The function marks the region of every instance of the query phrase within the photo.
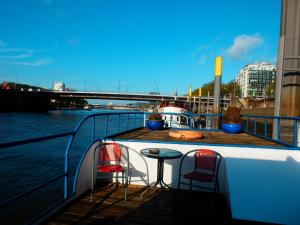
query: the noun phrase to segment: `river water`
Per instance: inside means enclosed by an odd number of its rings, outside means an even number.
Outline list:
[[[0,202],[24,191],[29,190],[33,187],[47,180],[64,172],[64,155],[66,147],[68,141],[68,137],[48,141],[4,149],[0,149]],[[25,139],[73,131],[77,123],[87,115],[92,113],[103,112],[94,110],[90,111],[51,111],[46,114],[14,113],[0,113],[0,143],[3,143]],[[0,208],[0,224],[21,224],[41,210],[44,206],[54,203],[63,197],[63,178],[56,182],[37,192],[26,197],[21,198],[17,201],[4,207]],[[89,120],[80,130],[76,137],[70,153],[70,175],[74,175],[78,163],[82,154],[86,149],[91,140],[91,134],[92,120]],[[96,122],[96,135],[103,135],[104,118]],[[69,194],[71,191],[73,181],[71,177],[69,184]]]

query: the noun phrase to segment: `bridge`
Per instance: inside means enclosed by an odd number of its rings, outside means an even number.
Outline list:
[[[142,101],[158,102],[163,101],[170,101],[175,100],[188,103],[192,105],[199,105],[200,101],[202,105],[213,105],[213,96],[205,96],[199,97],[197,96],[193,97],[185,96],[159,95],[153,94],[131,93],[107,92],[85,92],[63,91],[49,91],[45,90],[39,91],[30,91],[8,90],[0,90],[0,105],[0,109],[6,105],[2,103],[6,103],[9,101],[17,101],[17,105],[21,102],[30,102],[33,104],[40,104],[43,102],[44,107],[47,105],[44,105],[52,100],[56,101],[57,100],[61,101],[71,99],[94,99],[117,100]],[[230,98],[222,98],[221,101],[221,107],[226,107],[230,102]]]
[[[162,95],[149,94],[133,93],[128,93],[106,92],[79,92],[61,91],[63,92],[55,91],[44,91],[40,93],[42,93],[47,95],[52,98],[71,98],[96,99],[119,100],[147,101],[166,101],[166,100],[170,101],[175,100],[185,102],[199,102],[200,98],[200,97],[196,96],[191,97],[187,96]],[[204,96],[202,97],[201,98],[201,102],[207,102],[208,98],[210,102],[213,102],[213,96],[207,97],[208,96]],[[224,98],[223,100],[222,98],[222,103],[227,104],[230,102],[230,98]]]

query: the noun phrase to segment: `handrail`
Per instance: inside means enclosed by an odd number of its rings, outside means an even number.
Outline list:
[[[276,116],[253,115],[249,114],[241,114],[241,118],[245,119],[245,123],[244,132],[248,134],[274,142],[280,144],[284,145],[288,147],[298,147],[297,138],[298,140],[298,131],[300,123],[300,117]],[[221,129],[212,129],[213,122],[213,118],[216,117],[222,118],[225,114],[219,114],[205,113],[195,114],[188,112],[184,113],[162,112],[159,114],[165,115],[169,115],[170,117],[166,119],[169,121],[169,126],[178,129],[198,129],[212,131],[221,131]],[[281,128],[280,123],[283,120],[294,121],[293,128],[293,137],[292,144],[285,141],[281,140],[280,133]],[[276,120],[276,125],[275,129],[277,130],[277,134],[276,139],[274,139],[268,136],[268,120]],[[185,116],[189,119],[184,127],[181,123],[178,127],[174,127],[174,120],[171,115],[181,115]],[[201,127],[194,126],[191,123],[192,118],[196,117],[206,117],[205,121],[207,126],[205,128]],[[264,120],[263,125],[263,132],[259,134],[258,131],[258,123],[259,118]],[[253,124],[253,130],[251,133],[249,127],[249,122],[252,118]],[[152,113],[146,112],[145,116]],[[176,125],[178,126],[178,122]]]
[[[13,142],[1,143],[0,144],[0,149],[4,149],[5,148],[18,146],[22,145],[29,144],[37,142],[39,142],[47,140],[55,139],[72,135],[74,134],[74,131],[72,132],[63,133],[54,135],[40,137],[27,139],[22,140]]]
[[[127,115],[127,124],[126,129],[129,130],[129,121],[130,115],[134,115],[134,130],[138,124],[136,122],[137,119],[144,119],[144,113],[137,111],[125,111],[123,112],[106,112],[91,114],[86,116],[78,122],[73,131],[52,135],[34,138],[26,139],[23,140],[4,143],[0,143],[0,149],[6,149],[12,147],[41,142],[69,136],[69,139],[65,151],[65,157],[64,172],[54,177],[49,179],[42,183],[40,183],[29,190],[18,194],[14,196],[4,200],[0,202],[0,208],[19,199],[26,196],[31,193],[36,191],[61,178],[64,177],[64,196],[62,202],[70,198],[74,194],[73,192],[68,196],[68,190],[69,168],[69,154],[75,137],[79,130],[82,126],[88,119],[93,118],[92,130],[91,135],[92,135],[91,142],[92,144],[95,140],[95,128],[96,124],[95,117],[105,116],[106,123],[105,126],[105,135],[102,137],[105,138],[108,136],[108,116],[113,115],[118,115],[119,119],[121,115]],[[35,217],[33,221],[35,221],[43,215],[45,211],[47,211],[51,208],[48,208]],[[119,128],[120,118],[117,125],[118,127],[117,132],[120,132],[120,126]],[[137,118],[137,114],[143,115],[143,118]]]

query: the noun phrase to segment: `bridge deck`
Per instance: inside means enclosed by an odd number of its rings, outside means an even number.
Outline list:
[[[113,138],[121,139],[142,140],[146,141],[149,140],[153,141],[154,140],[161,141],[184,142],[195,142],[215,144],[236,144],[245,145],[266,146],[283,146],[276,143],[244,133],[238,134],[228,134],[223,132],[219,132],[203,131],[204,138],[200,139],[178,139],[169,137],[169,130],[152,131],[148,129],[144,128],[145,129],[141,129],[114,136]]]

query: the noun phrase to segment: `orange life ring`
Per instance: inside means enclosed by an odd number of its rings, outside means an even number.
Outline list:
[[[177,131],[173,130],[175,131],[170,131],[169,134],[170,137],[184,139],[197,139],[202,138],[204,137],[203,133],[199,131],[185,130],[175,130]]]

